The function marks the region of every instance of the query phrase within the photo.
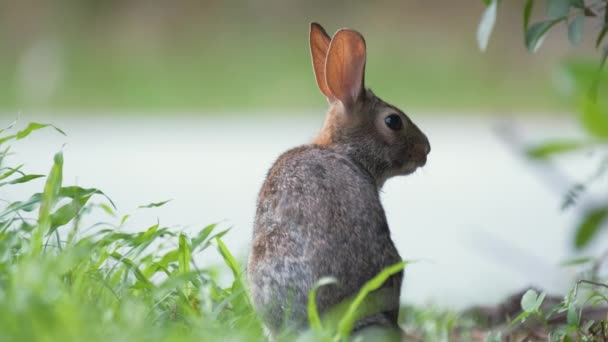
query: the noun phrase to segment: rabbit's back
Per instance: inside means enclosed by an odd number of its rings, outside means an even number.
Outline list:
[[[277,330],[287,323],[303,326],[306,322],[306,304],[309,292],[316,281],[325,276],[334,276],[339,284],[322,287],[318,292],[317,303],[321,312],[357,293],[361,286],[384,268],[401,260],[391,239],[384,212],[379,199],[378,190],[371,175],[362,167],[345,154],[328,147],[307,145],[285,152],[273,165],[259,194],[255,222],[253,243],[248,268],[252,296],[255,304],[272,330]],[[388,319],[396,322],[402,274],[398,274],[385,284]]]

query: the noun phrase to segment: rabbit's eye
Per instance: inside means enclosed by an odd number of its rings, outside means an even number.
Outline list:
[[[396,131],[401,129],[403,125],[402,122],[401,117],[397,114],[392,114],[384,118],[384,120],[386,125],[391,129]]]

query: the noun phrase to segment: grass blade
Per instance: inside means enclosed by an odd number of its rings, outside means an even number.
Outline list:
[[[226,246],[222,241],[220,237],[216,237],[215,239],[217,243],[218,249],[226,264],[231,270],[234,276],[235,281],[239,279],[241,272],[238,263],[234,257]]]
[[[92,195],[100,195],[104,197],[112,206],[116,211],[116,207],[112,200],[102,191],[95,188],[83,188],[76,186],[67,186],[60,189],[60,197],[67,197],[73,199],[80,198]]]
[[[61,207],[54,212],[51,216],[51,224],[50,228],[49,233],[53,232],[59,227],[64,225],[68,223],[77,216],[80,211],[87,203],[91,196],[88,196],[74,199],[69,203]]]
[[[53,125],[49,124],[42,124],[34,122],[32,122],[24,129],[18,132],[15,136],[17,140],[21,140],[29,135],[34,131],[48,127],[52,127],[53,128],[58,132],[65,136],[66,136],[66,133],[60,129]]]
[[[160,207],[173,200],[169,199],[164,201],[152,203],[145,205],[139,206],[138,209],[151,208]]]
[[[323,277],[317,281],[311,290],[309,296],[307,306],[308,317],[310,326],[313,330],[321,331],[323,329],[321,321],[319,315],[316,303],[316,293],[319,288],[326,285],[333,284],[337,283],[337,279],[333,277]]]
[[[179,234],[179,245],[178,249],[179,253],[179,261],[178,259],[179,267],[179,273],[186,273],[190,271],[190,263],[191,259],[190,248],[187,242],[185,234]]]
[[[192,250],[196,250],[196,249],[200,244],[206,240],[215,228],[218,225],[214,224],[211,224],[202,229],[197,236],[192,238],[191,245]]]
[[[19,170],[23,167],[23,163],[15,168],[8,168],[9,171],[6,172],[0,175],[0,180],[6,179],[12,175],[17,172],[21,172]],[[24,175],[23,173],[20,174]]]
[[[358,318],[358,310],[367,296],[372,292],[380,288],[388,278],[402,271],[406,264],[405,260],[394,265],[387,267],[363,286],[353,301],[349,306],[344,316],[338,324],[338,338],[347,338],[350,334],[354,325]]]
[[[62,152],[58,152],[54,158],[54,162],[45,185],[40,206],[38,218],[38,225],[32,234],[31,245],[31,251],[32,255],[38,255],[42,249],[43,238],[50,229],[51,225],[51,212],[58,199],[62,181],[63,161],[63,157]]]
[[[11,203],[1,214],[0,212],[0,219],[12,213],[19,211],[23,211],[30,212],[34,210],[37,204],[42,201],[42,193],[37,193],[33,195],[28,199],[24,202],[19,201]]]
[[[557,154],[561,154],[592,146],[591,142],[580,141],[570,140],[557,140],[553,141],[545,142],[541,144],[527,149],[526,154],[530,157],[536,159],[546,159]]]
[[[0,183],[0,186],[18,184],[25,183],[38,178],[44,177],[44,175],[27,175],[20,177],[13,180]]]
[[[128,270],[130,270],[137,280],[146,288],[155,288],[154,284],[147,278],[145,276],[139,269],[134,261],[124,256],[117,252],[114,252],[110,254],[111,257],[126,266]]]
[[[586,246],[599,231],[602,226],[608,221],[608,207],[604,207],[606,208],[602,208],[588,212],[585,216],[583,220],[579,225],[576,230],[575,241],[575,246],[577,249],[581,249]]]

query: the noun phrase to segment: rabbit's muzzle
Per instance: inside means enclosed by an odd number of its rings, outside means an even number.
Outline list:
[[[423,143],[418,143],[413,146],[411,154],[412,154],[412,160],[416,163],[418,167],[422,167],[426,164],[427,160],[427,157],[430,152],[430,145],[427,140],[427,142]]]

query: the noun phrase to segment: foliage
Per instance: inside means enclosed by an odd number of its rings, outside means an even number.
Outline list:
[[[133,341],[202,340],[225,335],[229,332],[233,340],[259,340],[263,338],[261,325],[249,302],[238,265],[221,240],[226,231],[217,231],[217,225],[209,225],[193,235],[176,232],[157,223],[141,231],[129,226],[127,214],[117,224],[101,222],[89,227],[82,227],[83,218],[92,211],[103,210],[117,220],[115,204],[98,189],[67,186],[62,183],[63,156],[61,151],[55,155],[53,165],[41,192],[21,201],[6,201],[0,209],[0,301],[3,309],[0,318],[0,340],[23,341],[48,340]],[[11,149],[3,146],[12,140],[24,138],[32,132],[49,125],[30,124],[26,129],[0,138],[0,145],[3,149],[0,155],[0,188],[35,180],[42,176],[25,174],[22,165],[13,168],[5,165]],[[234,279],[230,286],[221,286],[213,269],[198,269],[193,256],[215,245],[232,270]],[[166,201],[140,207],[145,208],[162,206]]]
[[[568,26],[567,36],[569,40],[574,46],[582,42],[585,21],[588,19],[595,19],[600,22],[601,28],[595,40],[596,49],[604,44],[604,39],[608,30],[608,16],[606,13],[606,0],[545,0],[546,15],[544,19],[535,23],[530,24],[531,17],[535,1],[533,0],[526,0],[523,11],[523,20],[524,38],[525,44],[529,51],[534,52],[541,46],[545,36],[551,28],[558,24],[563,23]],[[501,0],[483,0],[487,6],[479,25],[478,30],[478,41],[479,45],[482,50],[486,48],[497,17],[497,7]],[[603,45],[603,59],[608,53],[608,45]]]
[[[595,47],[601,51],[599,67],[593,68],[584,63],[570,62],[564,64],[563,74],[571,85],[566,95],[575,104],[579,114],[577,119],[587,134],[585,139],[561,139],[551,140],[529,147],[527,153],[529,157],[538,160],[546,160],[568,153],[587,153],[591,151],[601,156],[600,160],[596,167],[596,172],[585,181],[574,184],[565,196],[564,209],[572,206],[591,185],[607,174],[608,152],[608,99],[602,96],[601,81],[608,79],[608,74],[604,68],[608,55],[608,43],[605,36],[608,31],[608,0],[545,0],[546,11],[544,20],[530,23],[535,0],[526,0],[523,10],[523,19],[524,41],[529,51],[534,52],[539,48],[550,29],[559,24],[567,24],[568,39],[574,45],[579,44],[583,38],[585,25],[595,21],[600,24],[600,29],[595,38]],[[576,249],[582,249],[590,245],[599,232],[608,225],[608,203],[604,200],[582,208],[584,212],[581,220],[575,228],[573,244]],[[482,50],[486,47],[496,19],[496,8],[501,0],[486,0],[487,7],[479,25],[478,33],[479,45]]]
[[[524,323],[533,318],[539,318],[541,323],[545,328],[551,327],[552,321],[558,321],[563,322],[552,328],[549,334],[550,341],[595,341],[608,338],[608,318],[604,317],[598,321],[591,319],[583,320],[583,310],[587,304],[592,304],[586,308],[593,308],[602,305],[608,305],[607,288],[605,284],[587,281],[579,281],[575,286],[564,298],[561,302],[556,305],[545,307],[541,307],[546,295],[544,292],[539,294],[534,290],[528,290],[523,296],[521,300],[522,312],[512,322],[512,324]],[[589,284],[597,287],[587,292],[587,298],[584,300],[580,300],[579,286],[582,284]],[[565,313],[565,319],[558,318],[559,316],[563,317]]]
[[[584,191],[608,172],[608,103],[600,89],[602,80],[608,79],[604,68],[608,54],[608,44],[605,39],[608,28],[608,0],[545,0],[546,13],[543,20],[531,24],[534,0],[526,0],[523,9],[523,20],[524,42],[530,53],[538,50],[548,32],[559,23],[568,25],[567,38],[573,46],[579,44],[584,38],[583,31],[586,23],[597,20],[600,24],[600,29],[595,39],[595,47],[601,51],[599,67],[591,68],[586,63],[569,62],[564,64],[564,73],[571,85],[567,93],[569,99],[576,103],[579,114],[577,118],[588,137],[579,140],[565,139],[551,140],[528,148],[527,155],[534,160],[543,161],[568,153],[580,153],[592,151],[601,156],[595,172],[586,181],[574,184],[565,196],[563,209],[574,206]],[[589,311],[599,305],[608,305],[606,276],[600,274],[600,268],[608,256],[608,251],[597,257],[572,259],[564,265],[578,267],[580,280],[562,301],[555,305],[544,305],[546,294],[530,290],[521,297],[521,313],[512,321],[512,325],[526,325],[529,320],[536,319],[544,329],[547,339],[554,341],[592,341],[608,339],[608,318],[604,311],[594,317]],[[576,249],[582,249],[598,238],[600,230],[608,225],[608,204],[605,197],[598,202],[582,208],[582,218],[575,230],[573,244]],[[501,0],[484,0],[487,7],[481,19],[478,29],[478,42],[481,50],[485,50],[497,16],[497,6]],[[580,285],[593,285],[586,298],[581,300]],[[525,339],[539,338],[536,332],[529,329]]]

